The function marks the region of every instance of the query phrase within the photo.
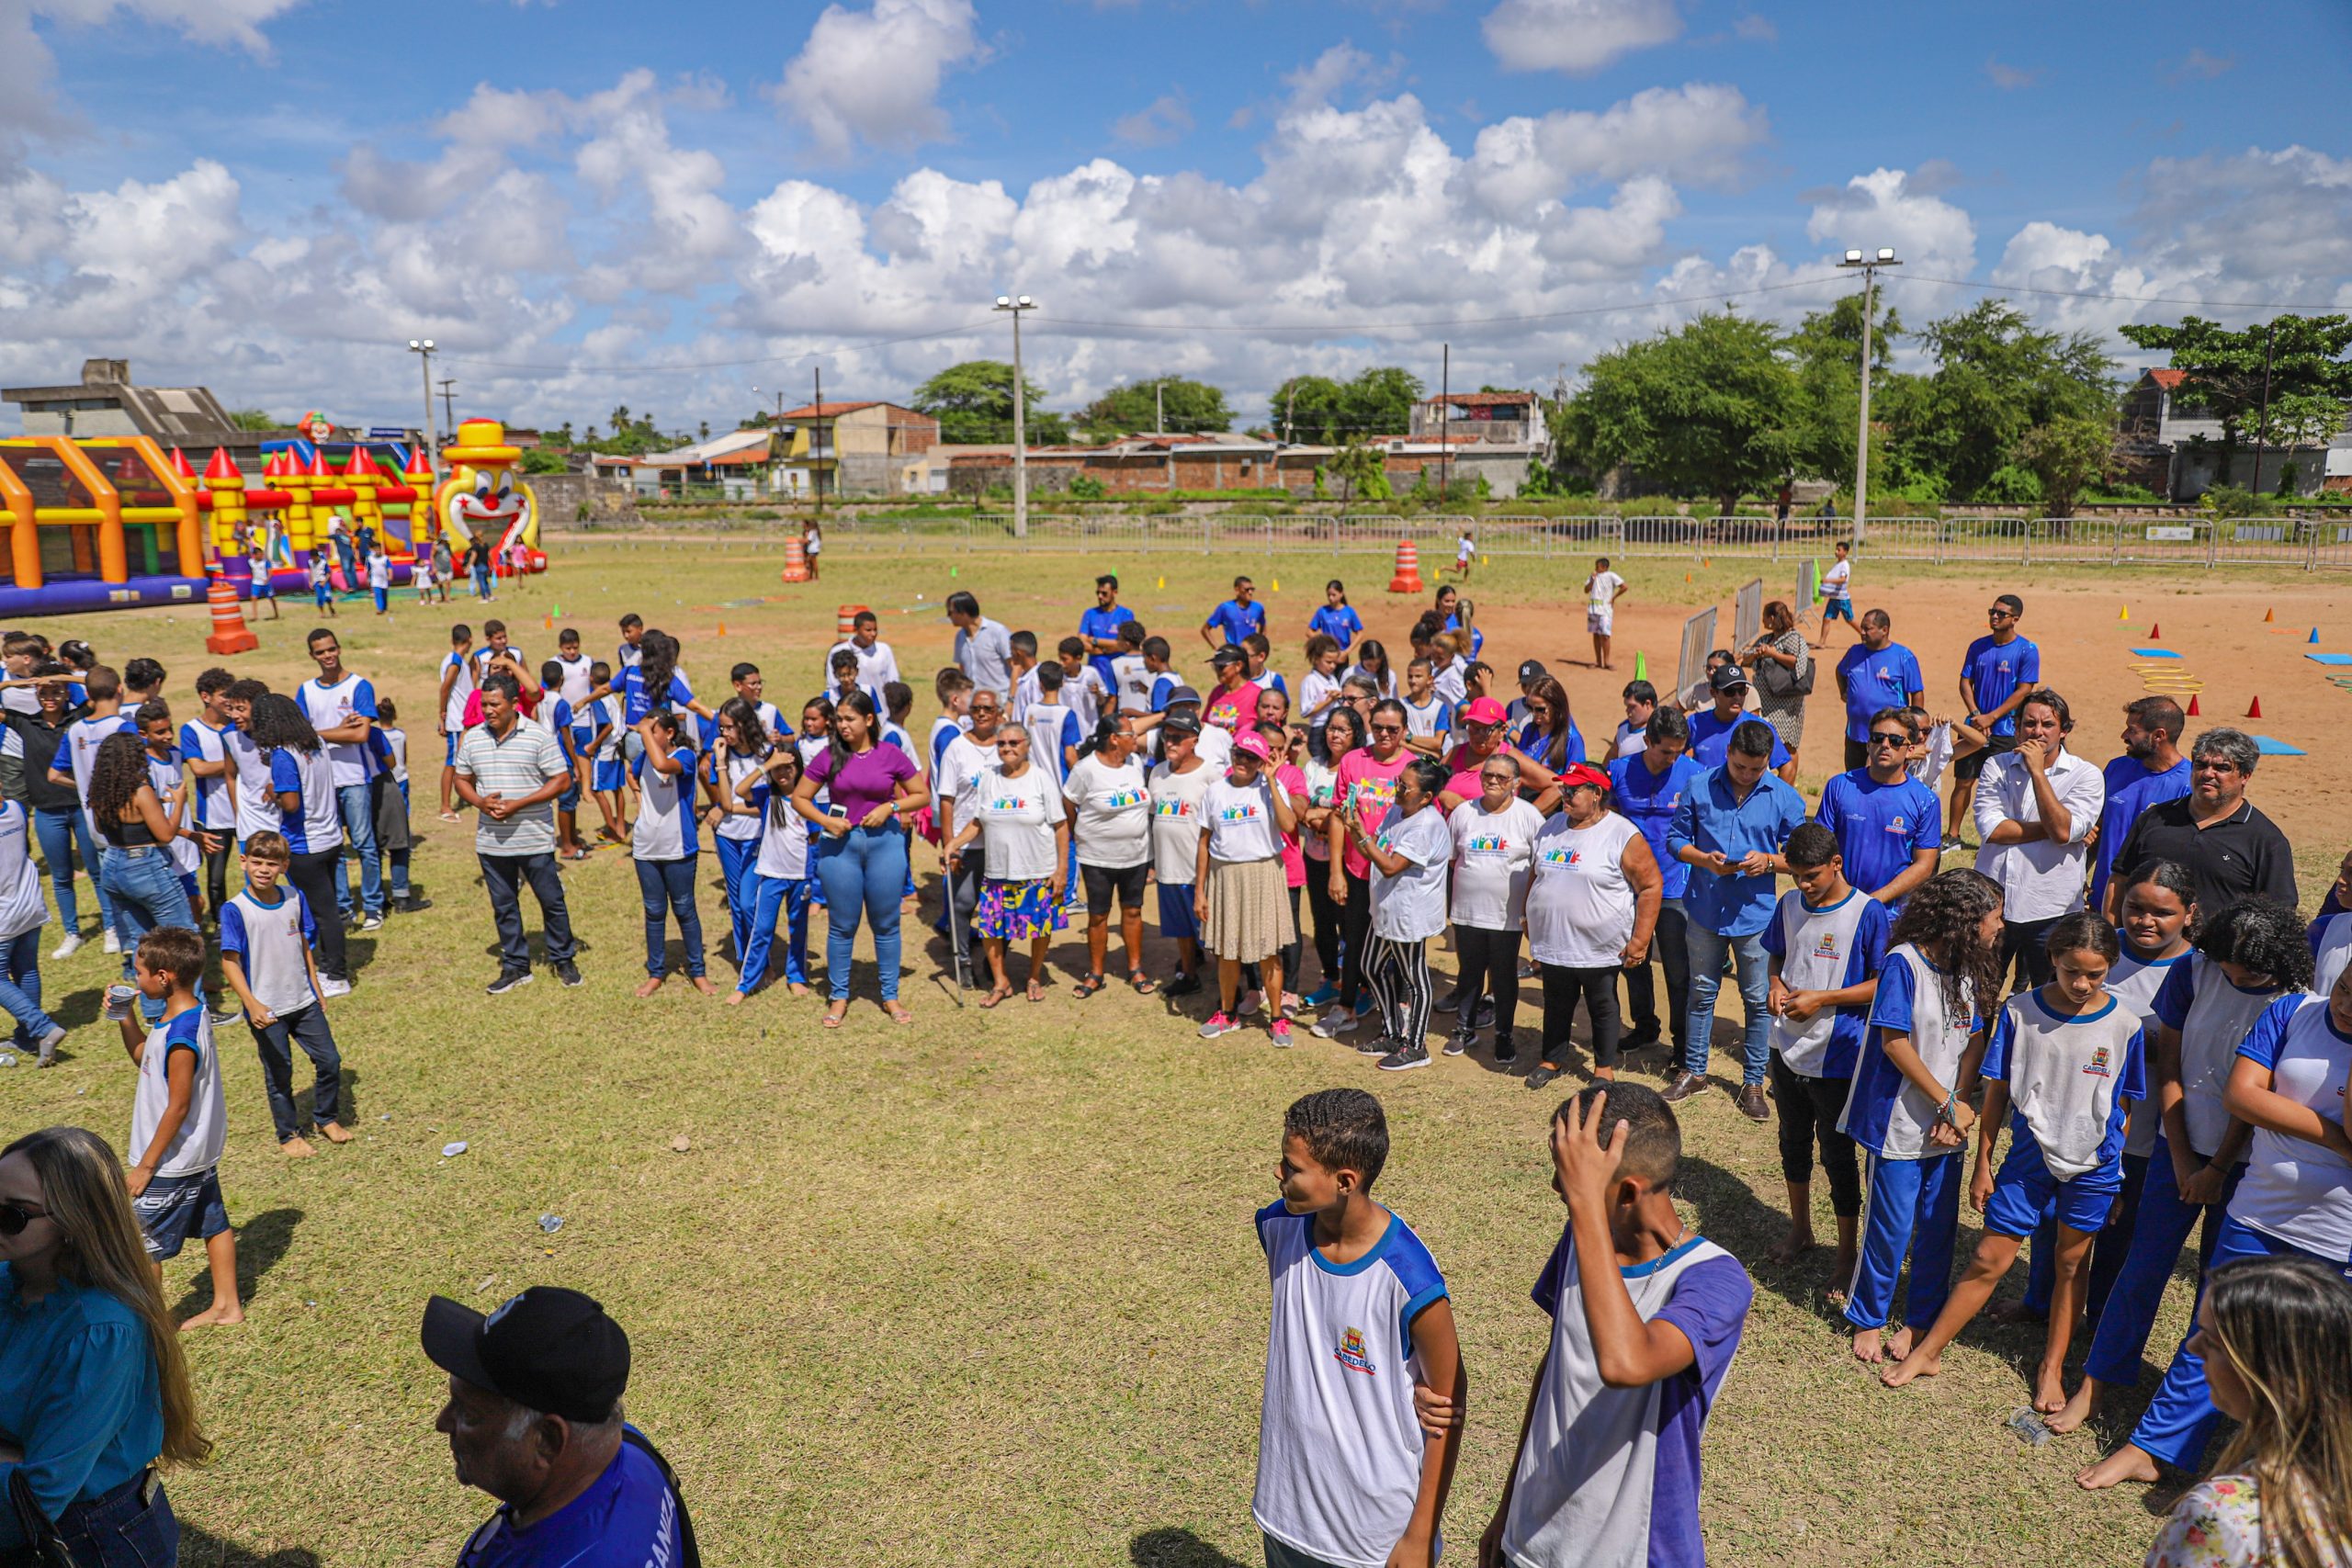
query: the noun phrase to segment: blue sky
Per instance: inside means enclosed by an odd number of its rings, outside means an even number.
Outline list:
[[[823,366],[829,395],[899,396],[940,364],[1006,349],[986,301],[1002,288],[1038,296],[1031,359],[1057,405],[1166,369],[1217,379],[1250,418],[1283,375],[1403,362],[1435,382],[1439,344],[1452,343],[1457,380],[1526,384],[1712,303],[1791,320],[1851,284],[1820,278],[1846,245],[1894,244],[1907,266],[1889,297],[1914,321],[1963,307],[1997,283],[2046,323],[2098,332],[2195,309],[2142,298],[2352,308],[2352,10],[2335,0],[2263,6],[2261,30],[2225,45],[2210,7],[2021,6],[1749,5],[1695,0],[1293,0],[1287,4],[1091,4],[1084,0],[859,0],[764,7],[494,0],[399,7],[280,0],[0,0],[0,381],[68,378],[87,354],[130,356],[142,380],[206,382],[231,401],[361,420],[414,417],[413,334],[438,340],[465,411],[587,423],[617,402],[722,425]]]

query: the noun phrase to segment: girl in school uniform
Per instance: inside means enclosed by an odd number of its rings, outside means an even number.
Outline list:
[[[755,917],[756,880],[752,867],[758,854],[762,824],[759,808],[741,796],[738,785],[762,773],[770,745],[765,727],[754,705],[739,696],[721,704],[717,722],[717,739],[703,764],[701,778],[710,806],[706,818],[719,860],[730,920],[728,953],[741,970]]]
[[[1356,663],[1348,672],[1349,676],[1361,675],[1374,682],[1380,698],[1395,698],[1397,694],[1397,678],[1385,646],[1377,640],[1367,637],[1356,649]]]
[[[1342,654],[1363,629],[1363,622],[1349,604],[1343,581],[1334,579],[1326,583],[1326,603],[1310,615],[1309,633],[1329,637]]]
[[[727,998],[728,1005],[737,1005],[766,983],[779,929],[785,935],[783,974],[789,995],[799,998],[811,995],[807,974],[809,838],[806,824],[792,808],[791,796],[801,777],[802,761],[796,746],[775,744],[757,769],[737,775],[732,787],[737,802],[755,809],[760,829],[751,876],[753,886],[753,911],[737,987]]]
[[[2105,981],[2120,949],[2113,929],[2096,912],[2078,910],[2060,918],[2045,940],[2050,981],[2007,999],[1979,1069],[1986,1087],[1969,1201],[1984,1216],[1985,1229],[1970,1267],[1925,1336],[1881,1380],[1891,1388],[1939,1371],[1941,1352],[1984,1305],[2044,1215],[2055,1218],[2055,1278],[2048,1332],[2032,1402],[2037,1412],[2054,1414],[2064,1404],[2064,1369],[2080,1303],[2083,1266],[2121,1187],[2122,1151],[2131,1104],[2146,1095],[2143,1032],[2138,1018],[2105,989]],[[1992,1160],[2006,1115],[2012,1145],[1996,1175]]]
[[[642,748],[630,766],[639,790],[640,808],[630,840],[645,917],[647,980],[636,991],[640,998],[652,996],[666,977],[666,926],[669,913],[676,915],[687,976],[695,989],[707,995],[716,989],[706,976],[704,941],[695,897],[698,843],[693,803],[695,750],[677,717],[665,709],[646,714],[635,726]]]
[[[1939,1315],[1948,1293],[1960,1196],[1960,1154],[1975,1122],[1972,1100],[1985,1042],[1979,999],[1996,996],[2002,934],[2000,889],[1980,872],[1959,868],[1935,875],[1914,892],[1894,930],[1856,1066],[1854,1086],[1838,1126],[1866,1157],[1866,1194],[1859,1255],[1844,1310],[1856,1359],[1871,1363],[1907,1357],[1915,1334],[1910,1325],[1886,1335],[1905,1257],[1912,1258],[1905,1323],[1923,1327]]]

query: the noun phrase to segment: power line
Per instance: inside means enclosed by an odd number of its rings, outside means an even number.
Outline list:
[[[1385,332],[1516,324],[1599,315],[1629,313],[1658,306],[1732,299],[1838,281],[1838,274],[1826,275],[1742,288],[1648,298],[1642,300],[1542,312],[1468,318],[1448,318],[1383,322],[1263,323],[1231,324],[1199,322],[1111,321],[1040,315],[1038,326],[1046,329],[1072,326],[1118,330],[1157,330],[1242,333],[1312,333],[1340,335]]]

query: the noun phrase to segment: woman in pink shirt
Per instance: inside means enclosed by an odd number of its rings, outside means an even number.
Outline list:
[[[1380,822],[1396,798],[1396,781],[1413,757],[1406,748],[1407,713],[1402,702],[1389,696],[1374,704],[1369,719],[1370,743],[1340,760],[1334,784],[1334,807],[1326,829],[1331,853],[1329,892],[1339,904],[1344,953],[1339,1000],[1311,1029],[1316,1037],[1328,1039],[1352,1032],[1357,1025],[1356,1004],[1365,984],[1362,962],[1370,935],[1371,904],[1370,863],[1347,836],[1342,819],[1349,807],[1365,822]]]

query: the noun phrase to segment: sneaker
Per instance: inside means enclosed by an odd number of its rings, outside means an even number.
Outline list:
[[[1384,1034],[1359,1042],[1355,1047],[1361,1055],[1377,1057],[1385,1056],[1405,1048],[1406,1043],[1396,1037]]]
[[[1425,1045],[1417,1043],[1403,1046],[1381,1058],[1376,1065],[1381,1071],[1403,1071],[1430,1065],[1430,1058]]]
[[[1634,1032],[1623,1038],[1620,1043],[1620,1051],[1636,1051],[1657,1045],[1661,1043],[1662,1035],[1661,1029],[1655,1023],[1637,1027]]]
[[[373,931],[380,929],[385,923],[383,913],[370,912],[365,915],[359,925],[358,929],[363,931]]]
[[[532,981],[535,977],[529,969],[503,969],[499,976],[486,987],[488,994],[495,996],[504,994]]]
[[[52,1062],[57,1046],[66,1038],[67,1032],[61,1024],[54,1027],[37,1043],[37,1066],[47,1066]]]
[[[390,908],[401,913],[419,913],[433,907],[433,900],[413,894],[396,900]]]
[[[1436,1001],[1433,1010],[1441,1014],[1457,1014],[1461,1011],[1462,994],[1461,989],[1457,988]]]
[[[552,967],[558,978],[566,987],[576,987],[585,983],[574,962],[566,960],[556,963]]]
[[[1473,1029],[1489,1027],[1493,1023],[1495,1010],[1493,998],[1482,996],[1477,1003],[1472,1022]]]
[[[1670,1103],[1679,1103],[1702,1093],[1708,1085],[1703,1076],[1684,1070],[1679,1073],[1672,1084],[1661,1093],[1661,1098]]]
[[[1273,1045],[1280,1048],[1289,1048],[1294,1043],[1293,1026],[1289,1019],[1278,1019],[1270,1026],[1270,1035]]]
[[[1204,1040],[1214,1039],[1238,1030],[1241,1025],[1232,1017],[1220,1010],[1214,1012],[1211,1016],[1198,1030],[1198,1036]]]
[[[1448,1056],[1458,1056],[1464,1054],[1475,1041],[1475,1032],[1467,1029],[1456,1029],[1448,1037],[1443,1046],[1443,1054]]]
[[[1542,1089],[1560,1077],[1562,1070],[1546,1063],[1540,1063],[1527,1076],[1524,1081],[1530,1089]]]
[[[1203,988],[1203,983],[1197,975],[1182,975],[1159,987],[1159,995],[1172,998],[1180,998],[1199,993]]]
[[[1338,992],[1336,987],[1326,982],[1302,998],[1302,1007],[1306,1010],[1319,1011],[1329,1007],[1337,999]]]
[[[1358,1014],[1345,1008],[1334,1006],[1309,1028],[1312,1034],[1318,1039],[1329,1039],[1352,1032],[1358,1026]]]
[[[231,1005],[213,1008],[209,1014],[210,1022],[217,1028],[225,1028],[239,1022],[243,1016],[241,1006]]]
[[[352,990],[352,984],[348,979],[329,976],[321,976],[319,988],[321,998],[329,999],[348,996]]]
[[[1244,993],[1238,1003],[1236,1017],[1246,1018],[1260,1012],[1263,1005],[1263,995],[1261,991],[1252,989]]]
[[[1510,1032],[1498,1032],[1494,1038],[1492,1046],[1494,1060],[1499,1064],[1514,1064],[1518,1055],[1514,1040]]]
[[[1355,1015],[1360,1018],[1369,1014],[1374,1009],[1375,999],[1367,988],[1352,1010]]]
[[[103,951],[108,954],[119,954],[122,950],[119,933],[110,928],[104,933]]]
[[[1762,1084],[1745,1084],[1734,1098],[1741,1112],[1754,1122],[1764,1122],[1770,1119],[1770,1111]]]
[[[72,957],[83,945],[84,940],[78,931],[68,931],[50,955],[52,959],[61,960]]]

